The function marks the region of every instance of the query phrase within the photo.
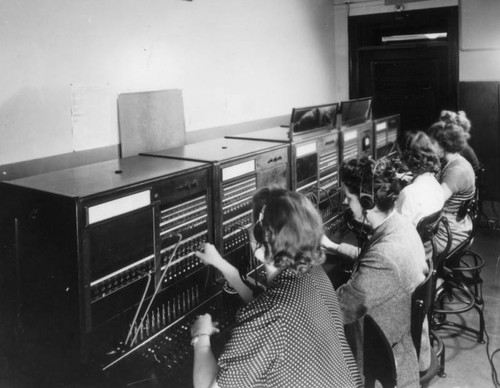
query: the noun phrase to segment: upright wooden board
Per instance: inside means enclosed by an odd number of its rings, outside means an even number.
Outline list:
[[[118,99],[118,109],[121,151],[121,157],[133,156],[143,152],[152,152],[183,145],[186,139],[182,93],[180,89],[153,91],[119,94]]]

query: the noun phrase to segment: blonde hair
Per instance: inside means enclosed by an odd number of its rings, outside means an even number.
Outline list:
[[[456,124],[464,129],[466,139],[470,139],[471,122],[467,117],[465,111],[460,111],[456,112],[446,110],[442,110],[439,117],[439,120],[448,123]]]

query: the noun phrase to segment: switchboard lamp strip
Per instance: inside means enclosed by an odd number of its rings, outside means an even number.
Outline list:
[[[315,181],[310,183],[309,183],[297,189],[297,191],[303,191],[311,187],[316,186],[317,182]]]
[[[320,188],[325,189],[329,188],[333,186],[338,186],[338,180],[336,176],[332,177],[328,177],[327,179],[321,179],[320,182]]]
[[[337,159],[338,155],[336,149],[335,151],[327,152],[326,152],[320,156],[320,162],[323,161],[329,160],[333,160]]]
[[[230,209],[228,208],[234,207],[238,205],[243,204],[250,203],[250,201],[251,197],[247,197],[243,199],[238,201],[229,203],[229,204],[223,205],[222,209],[225,210]]]
[[[320,158],[320,170],[321,168],[322,167],[330,167],[332,162],[336,161],[337,160],[337,156],[333,154],[332,155],[328,155],[325,157]]]
[[[386,138],[385,134],[379,134],[377,137],[377,146],[383,146],[387,144],[387,136]]]
[[[194,312],[194,310],[180,317],[163,328],[163,329],[139,344],[135,347],[131,349],[127,352],[123,354],[118,358],[102,368],[103,371],[108,369],[123,359],[127,357],[134,352],[143,347],[165,332],[167,330],[176,325],[186,318],[186,317]],[[222,292],[222,290],[217,292],[202,303],[200,303],[195,309],[200,309],[204,306],[209,303],[215,298],[219,296]]]
[[[239,182],[235,184],[225,186],[223,189],[224,196],[230,196],[249,189],[255,188],[256,181],[255,177],[251,177],[251,178],[241,182]]]
[[[336,171],[332,173],[324,176],[320,178],[320,181],[329,180],[327,179],[334,178],[336,180],[337,173]]]
[[[191,207],[193,203],[201,201],[205,202],[205,197],[199,197],[191,200],[185,201],[180,204],[172,206],[167,209],[164,210],[167,211],[174,211],[178,209],[186,208],[187,207],[191,208]]]
[[[163,219],[170,220],[174,220],[185,217],[191,216],[204,211],[206,210],[206,203],[203,203],[198,206],[194,207],[193,206],[189,207],[189,210],[185,209],[181,209],[178,211],[167,211],[165,210],[161,211],[161,218]]]
[[[153,259],[154,258],[154,254],[151,255],[146,257],[138,261],[133,263],[105,276],[94,281],[90,283],[90,287],[94,287],[105,281],[109,279],[117,276],[123,273],[148,261]]]
[[[241,233],[241,230],[239,229],[237,229],[233,231],[225,235],[224,235],[223,239],[225,240],[237,234]],[[242,228],[248,228],[252,225],[250,224],[245,224],[247,225],[242,225]]]
[[[197,221],[202,221],[206,219],[207,219],[207,215],[204,215],[199,217],[191,219],[186,222],[182,224],[178,224],[174,227],[165,231],[160,232],[161,235],[171,233],[173,231],[181,229],[188,225],[190,225]],[[167,224],[171,223],[173,221],[171,220],[167,222],[160,223],[160,228]]]
[[[224,221],[222,225],[226,225],[237,221],[241,221],[241,219],[251,215],[252,211],[251,209],[249,210],[244,212],[230,219]]]
[[[390,131],[388,134],[388,141],[391,142],[396,141],[397,137],[397,133],[396,132],[392,133]]]
[[[251,184],[243,186],[239,186],[238,188],[234,190],[224,191],[222,201],[223,204],[240,199],[241,198],[250,197],[256,189],[256,182],[252,180]]]

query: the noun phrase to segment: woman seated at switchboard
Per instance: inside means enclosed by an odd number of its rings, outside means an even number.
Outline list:
[[[408,132],[403,140],[400,154],[402,162],[411,173],[412,179],[409,185],[405,186],[400,193],[396,202],[396,210],[401,214],[409,219],[413,224],[416,227],[421,219],[442,210],[444,203],[444,193],[442,188],[436,177],[440,170],[440,163],[437,148],[433,141],[422,131]],[[430,365],[430,347],[428,327],[428,323],[425,319],[423,327],[419,361],[421,371],[427,370]],[[429,242],[424,245],[427,261],[432,260],[432,244]]]
[[[400,188],[393,162],[386,158],[376,161],[365,157],[360,159],[354,159],[342,164],[340,171],[341,180],[348,205],[357,219],[370,225],[373,229],[373,234],[364,246],[359,248],[345,243],[337,244],[324,237],[323,244],[326,249],[351,258],[355,260],[351,278],[337,289],[341,310],[350,335],[349,339],[361,368],[362,360],[356,349],[362,349],[362,331],[358,328],[365,314],[371,315],[384,332],[393,350],[397,367],[398,387],[418,386],[419,378],[419,369],[417,357],[411,335],[411,296],[416,287],[424,280],[427,267],[423,245],[414,225],[407,219],[395,211],[394,207]]]
[[[445,202],[443,210],[443,214],[448,220],[451,233],[451,250],[467,239],[472,231],[472,221],[468,215],[463,212],[463,205],[474,197],[475,191],[475,176],[474,171],[471,165],[460,153],[466,144],[466,133],[462,127],[452,122],[439,121],[432,125],[428,132],[430,137],[435,140],[441,159],[442,168],[440,174],[439,180],[443,189]],[[444,226],[441,226],[436,236],[436,249],[439,253],[443,251],[448,241],[448,234]]]
[[[459,125],[464,129],[466,141],[464,146],[460,153],[471,165],[475,173],[481,169],[481,164],[473,148],[469,144],[470,135],[471,127],[471,123],[464,111],[453,112],[453,111],[444,110],[440,112],[439,120],[444,122],[448,122]]]
[[[434,213],[441,210],[444,204],[444,193],[442,188],[436,177],[440,170],[440,162],[436,145],[424,132],[419,131],[409,133],[405,136],[400,154],[402,163],[406,166],[412,177],[411,182],[402,189],[396,201],[396,210],[401,214],[408,218],[416,226],[421,219]]]
[[[217,268],[247,304],[236,313],[236,321],[229,340],[218,360],[214,358],[210,342],[210,335],[217,331],[209,314],[198,317],[191,329],[194,357],[193,381],[195,387],[324,387],[328,386],[359,387],[361,382],[354,358],[345,338],[343,324],[336,294],[329,279],[321,266],[325,256],[320,245],[323,232],[320,215],[310,201],[300,194],[279,188],[262,188],[253,196],[254,237],[256,241],[255,256],[264,264],[267,280],[267,289],[254,297],[252,292],[241,279],[237,269],[221,257],[213,245],[205,244],[204,251],[196,254],[202,261]]]

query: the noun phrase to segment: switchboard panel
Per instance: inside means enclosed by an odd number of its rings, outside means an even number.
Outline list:
[[[369,156],[373,157],[373,125],[371,119],[362,123],[350,126],[342,126],[340,131],[341,133],[341,162],[347,161],[351,159],[358,158],[364,156]]]
[[[215,245],[225,258],[239,269],[242,276],[247,278],[252,282],[262,275],[260,267],[251,256],[249,242],[251,221],[251,199],[256,190],[267,185],[289,186],[288,150],[286,145],[274,142],[248,141],[233,139],[220,138],[203,142],[190,144],[157,152],[145,154],[151,157],[209,162],[213,165],[213,187],[215,231]],[[226,290],[231,291],[227,286]]]
[[[17,286],[12,289],[10,299],[15,305],[16,323],[22,334],[15,345],[20,359],[24,359],[23,352],[29,348],[33,372],[50,386],[70,381],[73,376],[95,372],[95,379],[105,378],[125,364],[128,369],[116,373],[128,384],[133,373],[143,379],[155,364],[167,380],[175,382],[191,367],[188,327],[196,315],[208,311],[221,316],[221,326],[225,326],[222,289],[215,281],[215,274],[195,256],[194,251],[206,241],[214,241],[213,216],[212,165],[205,163],[136,156],[63,170],[8,182],[1,183],[2,249],[15,264],[10,275]]]
[[[339,228],[341,221],[341,198],[338,175],[339,161],[339,132],[335,129],[331,129],[306,133],[300,136],[295,135],[291,141],[288,128],[276,127],[243,134],[230,136],[230,138],[252,141],[269,141],[287,144],[291,168],[290,189],[302,193],[310,198],[320,211],[323,221],[325,230],[328,234],[333,233]]]
[[[391,157],[397,154],[397,147],[398,135],[400,132],[400,115],[398,114],[377,119],[373,121],[373,129],[374,151],[374,158],[378,159],[382,157]]]

